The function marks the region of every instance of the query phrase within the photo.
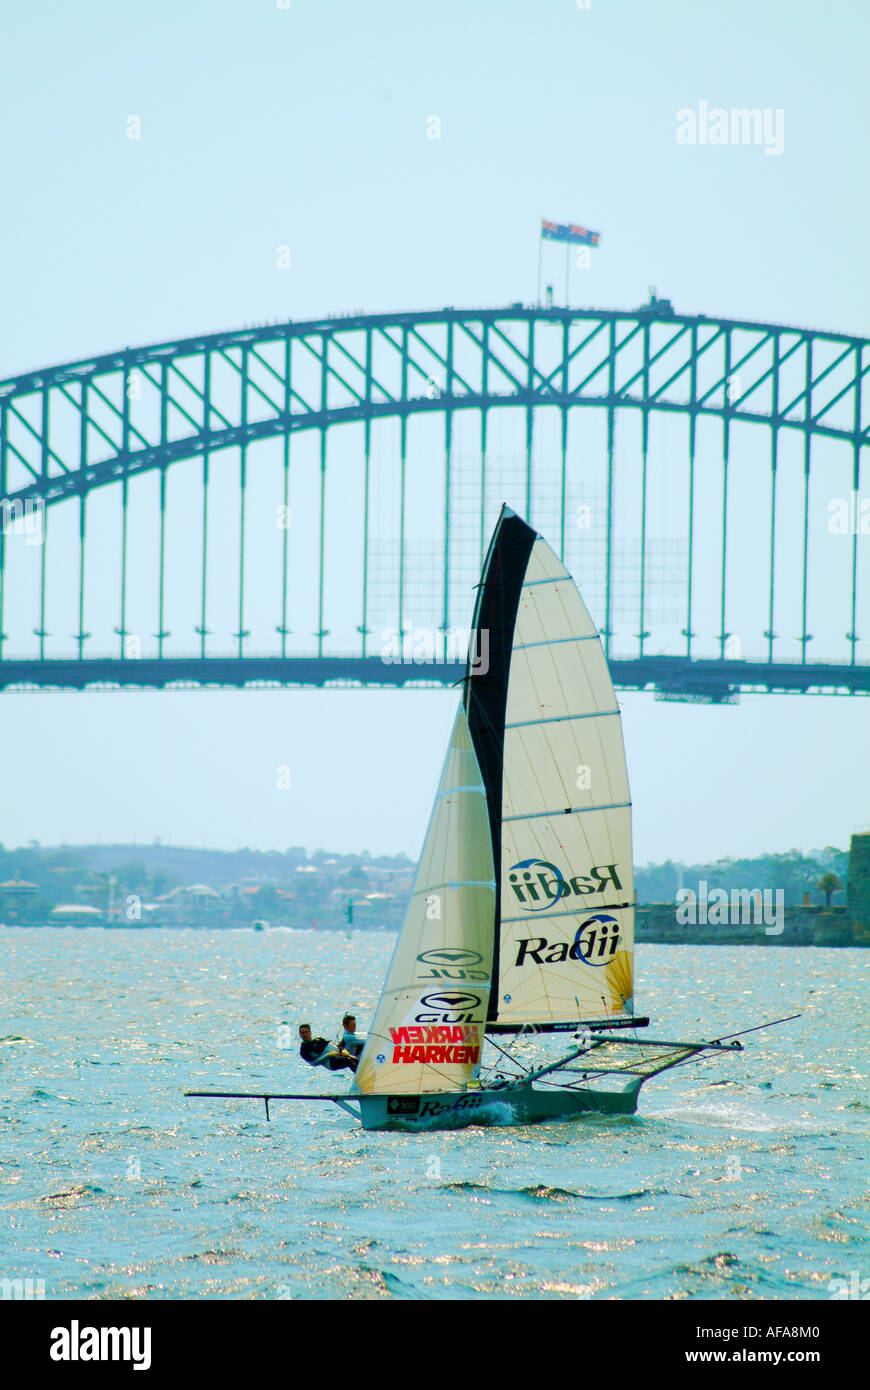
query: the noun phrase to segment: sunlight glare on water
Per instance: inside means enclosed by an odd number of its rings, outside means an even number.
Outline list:
[[[746,1052],[677,1070],[644,1086],[637,1116],[423,1134],[366,1133],[345,1112],[323,1103],[275,1103],[268,1124],[261,1103],[184,1099],[183,1089],[345,1090],[347,1081],[301,1063],[294,1044],[299,1020],[331,1038],[346,1008],[356,1010],[361,1032],[372,1015],[395,939],[386,933],[1,929],[0,951],[3,985],[0,1189],[3,1277],[45,1279],[46,1298],[640,1298],[827,1299],[830,1279],[867,1268],[865,1209],[868,1105],[860,1038],[867,955],[859,950],[640,946],[638,1008],[652,1017],[655,1038],[714,1037],[798,1011],[800,1020],[747,1038]]]

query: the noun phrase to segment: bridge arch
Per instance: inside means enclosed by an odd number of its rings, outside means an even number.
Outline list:
[[[208,659],[206,612],[207,493],[211,457],[231,448],[240,462],[239,600],[235,658],[246,662],[244,514],[249,451],[267,440],[282,439],[286,502],[292,440],[308,434],[320,441],[320,502],[306,524],[318,530],[316,629],[310,659],[329,657],[325,584],[329,443],[345,425],[361,426],[362,540],[358,650],[346,655],[366,661],[371,657],[369,494],[373,433],[381,422],[395,421],[399,435],[395,622],[401,631],[410,613],[402,569],[409,547],[403,507],[415,460],[409,452],[409,422],[436,416],[441,431],[443,573],[438,578],[440,611],[434,624],[443,635],[452,626],[451,565],[455,566],[462,468],[457,461],[458,422],[476,417],[479,533],[485,533],[487,468],[498,483],[490,423],[492,412],[508,412],[519,431],[523,496],[514,498],[535,523],[542,488],[547,498],[550,540],[569,558],[579,468],[568,443],[573,420],[596,417],[600,438],[594,451],[602,492],[595,564],[603,579],[598,617],[612,660],[619,637],[617,573],[628,541],[620,533],[619,432],[632,432],[636,594],[631,597],[638,680],[650,658],[680,659],[696,671],[718,660],[723,690],[777,681],[751,681],[737,670],[744,656],[729,649],[734,565],[741,561],[743,503],[734,500],[735,440],[752,427],[758,508],[768,511],[763,561],[758,567],[766,613],[753,663],[771,678],[789,666],[818,667],[807,655],[814,591],[827,577],[824,558],[813,565],[813,548],[834,500],[847,504],[849,524],[840,547],[843,655],[825,688],[863,689],[858,629],[865,575],[861,541],[862,466],[870,426],[861,386],[870,364],[870,342],[857,336],[673,312],[667,301],[654,300],[634,311],[507,306],[290,321],[125,350],[25,374],[0,383],[0,663],[9,671],[3,620],[10,538],[35,510],[77,504],[79,516],[79,616],[76,661],[86,665],[85,587],[88,501],[99,488],[119,484],[124,538],[131,480],[155,472],[160,484],[159,571],[155,657],[167,661],[164,601],[168,475],[175,464],[200,458],[203,468],[201,661]],[[663,542],[655,533],[654,422],[677,418],[686,435],[679,507],[683,551],[672,563],[681,593],[680,650],[662,650],[650,611]],[[784,659],[778,626],[783,592],[800,615],[792,625],[797,661]],[[698,592],[709,599],[715,588],[713,649],[698,649]],[[121,572],[118,599],[118,661],[125,660],[127,575]],[[279,657],[289,660],[286,531]],[[782,580],[779,552],[785,534],[798,548],[797,574]],[[37,661],[48,661],[44,552]],[[714,476],[721,502],[714,526],[698,507]],[[797,512],[782,501],[785,470],[800,478]],[[544,466],[538,448],[544,420],[557,420]],[[698,578],[715,541],[718,575]],[[720,443],[712,456],[708,424],[715,421]],[[839,480],[832,494],[825,477],[835,471]]]

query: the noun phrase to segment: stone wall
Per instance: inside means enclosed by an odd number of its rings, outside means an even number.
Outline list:
[[[636,939],[640,942],[695,944],[809,946],[870,946],[870,834],[858,834],[851,837],[847,890],[848,906],[827,908],[809,905],[784,908],[783,930],[775,935],[760,922],[731,923],[719,925],[699,922],[695,925],[678,922],[676,905],[668,903],[639,905],[636,914]]]
[[[723,924],[682,924],[677,922],[675,904],[638,905],[636,912],[636,940],[640,942],[772,946],[843,946],[870,945],[870,933],[863,941],[857,937],[847,908],[837,907],[826,909],[816,906],[786,907],[783,914],[783,931],[777,935],[769,934],[761,923]]]
[[[856,834],[851,837],[849,865],[847,883],[847,899],[854,929],[857,935],[870,936],[870,834]]]

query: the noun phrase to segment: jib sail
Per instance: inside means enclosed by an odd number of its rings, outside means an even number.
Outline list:
[[[463,709],[459,707],[408,910],[356,1076],[354,1089],[364,1093],[396,1094],[462,1090],[479,1067],[491,981],[496,888],[485,790]]]
[[[465,696],[469,727],[487,790],[491,835],[498,875],[492,988],[488,1010],[489,1025],[560,1024],[632,1013],[634,898],[629,790],[619,711],[599,635],[567,570],[546,542],[509,509],[504,508],[491,543],[476,605]]]

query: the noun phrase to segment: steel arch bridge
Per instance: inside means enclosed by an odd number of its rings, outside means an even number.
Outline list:
[[[870,518],[860,492],[870,424],[861,385],[870,365],[868,339],[795,327],[679,314],[656,296],[634,312],[530,306],[363,315],[273,324],[123,350],[0,382],[0,688],[353,683],[376,685],[455,682],[463,669],[454,620],[466,610],[495,507],[506,497],[547,534],[591,597],[617,684],[677,699],[730,700],[741,690],[869,693],[870,664],[857,628],[869,605],[865,544]],[[269,540],[276,551],[273,589],[253,606],[270,612],[271,647],[253,654],[250,587]],[[215,541],[212,499],[234,469],[233,538]],[[274,536],[252,527],[253,489],[267,472],[273,486]],[[88,604],[95,593],[115,611],[101,653],[94,656]],[[144,528],[143,478],[156,483],[149,564],[131,553]],[[185,469],[183,539],[173,541],[174,480]],[[217,573],[233,622],[210,631]],[[839,650],[823,659],[808,650],[820,621]],[[95,542],[88,521],[102,494],[118,501],[113,523],[103,508]],[[133,590],[150,566],[153,588],[132,619]],[[66,635],[49,632],[54,595],[70,620]],[[60,560],[52,567],[48,541],[62,515]],[[186,617],[180,616],[178,566],[187,569]],[[509,419],[510,447],[494,436],[498,418]],[[189,468],[198,468],[194,501]]]

